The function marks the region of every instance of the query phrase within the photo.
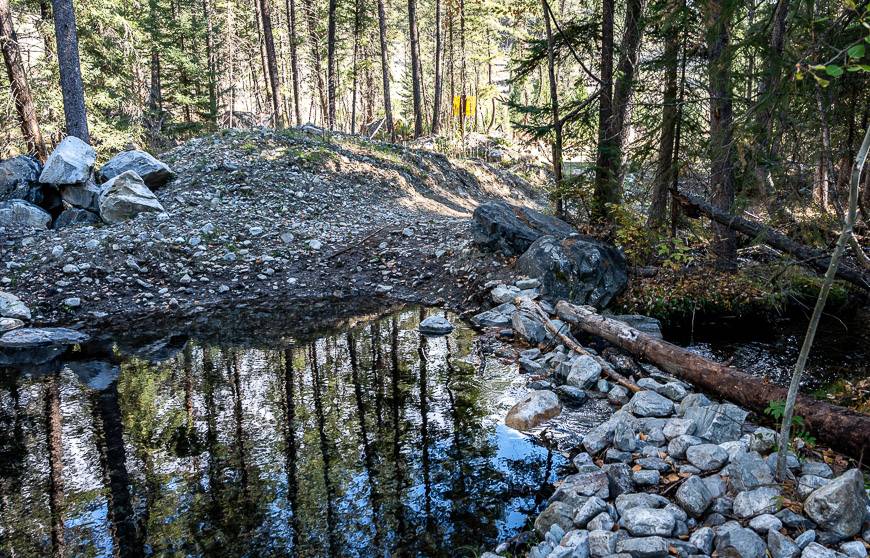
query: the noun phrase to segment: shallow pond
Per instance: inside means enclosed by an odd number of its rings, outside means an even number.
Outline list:
[[[67,356],[56,370],[33,374],[0,369],[0,555],[29,556],[67,555],[304,556],[472,556],[523,529],[548,495],[547,491],[566,459],[500,423],[523,389],[524,379],[510,366],[483,355],[472,332],[460,326],[450,337],[423,337],[415,330],[424,311],[415,308],[305,341],[290,338],[263,348],[250,343],[187,341],[132,349],[139,357],[116,345],[97,360],[91,348]]]

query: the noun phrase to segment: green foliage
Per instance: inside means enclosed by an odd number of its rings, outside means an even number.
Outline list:
[[[794,433],[794,438],[800,438],[807,446],[814,446],[817,440],[805,430],[805,421],[803,417],[798,415],[793,415],[791,420]],[[774,400],[769,402],[768,406],[765,408],[764,413],[776,420],[781,420],[785,413],[785,400]]]

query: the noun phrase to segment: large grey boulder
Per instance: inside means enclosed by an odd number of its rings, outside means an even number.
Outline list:
[[[528,208],[512,205],[498,201],[483,203],[474,210],[473,217],[475,242],[493,250],[500,251],[508,256],[524,253],[540,236],[549,235],[562,239],[576,232],[569,224],[556,218]]]
[[[0,162],[0,201],[12,199],[23,199],[32,203],[40,203],[34,198],[38,195],[39,189],[38,178],[41,171],[41,165],[37,160],[29,156],[22,155],[1,161]]]
[[[29,321],[31,318],[31,311],[18,297],[10,293],[0,291],[0,317]]]
[[[537,390],[530,393],[510,409],[505,419],[505,424],[514,429],[522,431],[531,429],[557,415],[562,411],[558,396],[554,392],[547,390]]]
[[[579,304],[587,304],[600,308],[606,307],[627,285],[627,264],[622,252],[614,247],[589,238],[574,235],[560,240],[556,237],[547,235],[537,239],[516,262],[516,270],[529,276],[538,278],[542,281],[541,292],[543,297],[552,300],[564,299]]]
[[[138,175],[134,172],[127,171],[105,183],[99,197],[100,213],[102,219],[108,223],[118,223],[134,217],[140,213],[147,212],[163,212],[164,208]]]
[[[51,221],[51,215],[39,207],[24,200],[15,199],[10,201],[0,202],[0,226],[14,228],[47,229]]]
[[[139,150],[130,150],[119,153],[107,162],[99,171],[104,180],[109,180],[128,171],[132,171],[139,175],[147,186],[151,189],[159,188],[175,175],[173,171],[164,163],[155,158],[147,152]]]
[[[668,510],[636,507],[627,510],[623,513],[620,519],[620,525],[634,536],[670,536],[675,526],[675,518]]]
[[[0,365],[34,365],[46,363],[62,353],[70,345],[86,342],[90,338],[86,334],[73,330],[62,328],[20,328],[4,333],[0,338]]]
[[[101,187],[91,181],[85,183],[61,186],[60,190],[63,201],[74,207],[84,209],[95,212],[99,211],[99,199],[101,191]]]
[[[636,418],[629,413],[624,411],[617,411],[608,420],[594,428],[585,435],[582,443],[587,452],[591,454],[595,454],[599,452],[612,442],[614,432],[618,424],[622,421],[628,421],[632,426],[633,429],[636,424]]]
[[[78,226],[92,226],[102,222],[98,214],[89,211],[73,207],[62,212],[55,221],[53,225],[53,229],[59,229]]]
[[[96,158],[96,153],[92,147],[75,136],[66,136],[49,156],[38,180],[43,183],[56,185],[67,184],[73,184],[86,182],[90,178]]]
[[[811,493],[804,503],[804,513],[822,528],[833,532],[843,537],[849,537],[859,532],[867,509],[867,497],[864,487],[864,481],[860,470],[856,468],[846,472],[822,487],[817,489]]]

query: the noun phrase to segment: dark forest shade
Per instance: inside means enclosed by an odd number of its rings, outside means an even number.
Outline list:
[[[71,0],[52,0],[57,46],[57,51],[66,127],[66,134],[77,137],[86,143],[90,143],[90,136],[88,127],[83,85],[79,57],[78,34],[76,24],[76,17]]]

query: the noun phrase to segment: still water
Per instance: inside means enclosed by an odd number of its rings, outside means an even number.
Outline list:
[[[565,463],[564,458],[500,423],[524,382],[514,369],[484,355],[471,331],[461,327],[448,337],[426,338],[415,330],[425,311],[413,309],[362,323],[343,331],[306,340],[288,338],[265,347],[252,343],[186,341],[145,359],[115,346],[97,360],[89,350],[68,355],[53,370],[36,374],[0,368],[0,556],[471,556],[522,530],[547,496],[547,489]]]

